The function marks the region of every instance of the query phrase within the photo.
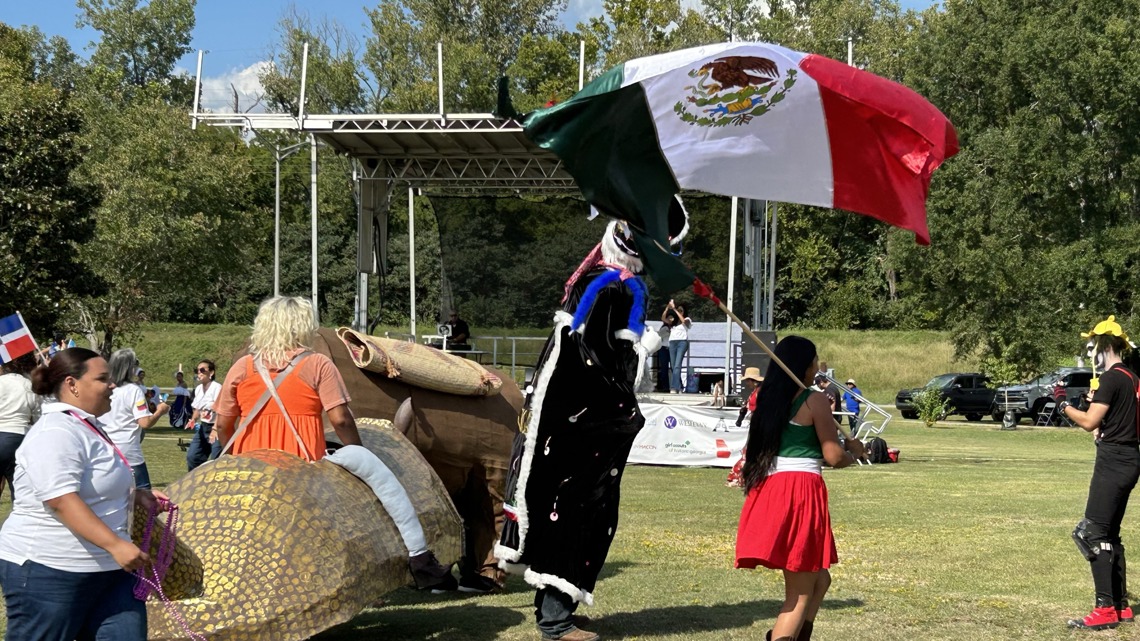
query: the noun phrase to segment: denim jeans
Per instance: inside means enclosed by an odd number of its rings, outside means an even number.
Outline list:
[[[221,442],[212,444],[208,441],[213,429],[213,424],[199,422],[195,425],[194,434],[188,447],[186,458],[189,472],[210,460],[217,458],[222,446]],[[218,452],[215,454],[215,447]]]
[[[135,466],[131,466],[135,481],[135,485],[137,489],[146,489],[148,490],[152,488],[151,480],[149,476],[149,472],[145,463]]]
[[[12,488],[15,466],[15,453],[22,442],[24,438],[23,434],[0,432],[0,475],[7,483],[7,487]],[[2,494],[2,488],[0,488],[0,494]]]
[[[682,382],[682,369],[684,365],[684,358],[687,352],[689,345],[689,340],[670,340],[669,345],[669,353],[671,369],[670,391],[676,391],[680,392],[684,390]]]
[[[89,573],[70,572],[54,569],[28,560],[20,566],[0,559],[0,581],[7,609],[7,641],[146,641],[147,632],[145,604],[133,597],[134,577],[123,570]]]
[[[537,590],[534,601],[537,626],[545,638],[557,638],[569,632],[575,628],[572,617],[578,605],[569,595],[554,587],[547,587]]]

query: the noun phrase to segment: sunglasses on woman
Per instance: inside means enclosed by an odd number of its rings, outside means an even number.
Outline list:
[[[204,368],[200,368],[196,369],[197,373],[209,373],[210,369],[202,367]]]

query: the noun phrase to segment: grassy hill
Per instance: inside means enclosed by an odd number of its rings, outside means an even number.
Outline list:
[[[947,333],[930,331],[855,331],[798,329],[780,332],[780,336],[796,333],[813,340],[819,348],[821,361],[826,361],[842,381],[851,376],[872,401],[890,403],[899,389],[921,385],[937,374],[954,371],[967,371],[976,367],[976,363],[955,361]],[[173,373],[181,363],[185,372],[190,373],[200,358],[210,358],[218,364],[219,378],[223,377],[249,334],[248,326],[157,323],[143,326],[141,340],[134,346],[148,375],[148,382],[164,387],[173,386]],[[491,336],[544,338],[549,329],[480,328],[474,339],[478,349],[492,351]],[[536,340],[516,341],[516,362],[520,367],[533,365],[542,342]],[[511,361],[511,341],[499,339],[497,364],[508,368]],[[380,327],[376,334],[407,332],[406,328]]]

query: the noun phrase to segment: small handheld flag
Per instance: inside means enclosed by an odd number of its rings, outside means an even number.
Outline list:
[[[36,346],[29,329],[24,322],[21,316],[17,313],[0,319],[0,362],[6,363],[12,361],[21,356],[36,351]]]

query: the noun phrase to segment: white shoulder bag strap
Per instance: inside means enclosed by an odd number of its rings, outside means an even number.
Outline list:
[[[260,359],[254,358],[254,365],[266,386],[266,390],[240,424],[223,449],[222,455],[231,449],[239,435],[251,424],[272,397],[276,401],[286,421],[309,461],[315,460],[309,452],[293,423],[277,392],[277,388],[300,362],[312,354],[309,350],[296,355],[285,368],[278,372],[277,376],[270,380],[268,373]]]

